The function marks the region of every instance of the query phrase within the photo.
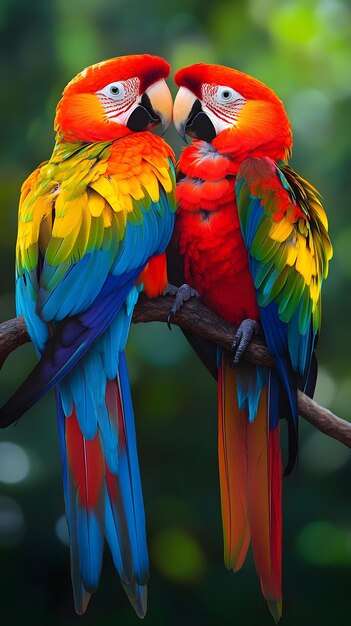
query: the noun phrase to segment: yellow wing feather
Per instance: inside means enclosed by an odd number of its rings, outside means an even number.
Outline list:
[[[50,161],[40,165],[23,184],[19,207],[17,250],[17,272],[22,273],[24,266],[30,271],[35,268],[38,258],[38,249],[47,254],[47,260],[51,265],[65,261],[76,262],[89,250],[98,249],[102,246],[106,229],[112,229],[118,240],[122,239],[129,215],[139,216],[133,201],[144,201],[147,207],[151,201],[158,202],[160,195],[160,184],[167,194],[172,191],[174,182],[168,167],[168,158],[173,159],[173,154],[160,137],[139,133],[137,137],[130,135],[128,141],[75,146],[71,145],[71,154],[66,144],[56,146]]]

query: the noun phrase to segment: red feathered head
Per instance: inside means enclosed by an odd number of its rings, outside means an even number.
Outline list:
[[[119,138],[132,132],[148,130],[162,123],[163,127],[167,127],[171,119],[172,107],[172,99],[164,79],[169,75],[170,68],[167,62],[159,57],[143,54],[118,57],[90,66],[78,74],[64,89],[62,98],[58,105],[55,123],[55,129],[69,141],[107,141]]]
[[[210,143],[222,152],[233,153],[243,152],[256,155],[261,151],[263,155],[279,159],[285,158],[290,152],[292,144],[292,138],[290,126],[283,104],[274,91],[258,80],[237,70],[222,66],[200,63],[179,70],[175,76],[175,82],[180,88],[174,103],[173,116],[176,127],[181,136],[187,134]]]

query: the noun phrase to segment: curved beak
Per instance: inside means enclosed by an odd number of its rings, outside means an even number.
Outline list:
[[[186,128],[189,117],[194,104],[197,99],[195,95],[188,89],[184,87],[180,87],[175,99],[173,107],[173,121],[176,129],[181,138],[186,142]]]
[[[164,79],[161,79],[149,87],[142,96],[139,104],[132,112],[128,120],[127,126],[132,130],[138,132],[151,129],[157,126],[161,123],[163,135],[168,127],[172,119],[172,96]]]
[[[173,111],[173,119],[177,131],[184,141],[186,141],[186,134],[196,138],[210,143],[216,136],[216,130],[211,120],[202,107],[202,103],[190,90],[185,87],[180,87],[174,102]]]
[[[173,105],[172,97],[169,89],[164,79],[161,79],[148,88],[145,93],[149,98],[152,108],[161,121],[162,133],[163,135],[165,133],[171,122]]]

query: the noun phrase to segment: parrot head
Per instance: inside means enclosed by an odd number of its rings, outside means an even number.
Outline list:
[[[222,66],[200,63],[179,70],[175,75],[175,82],[180,88],[173,105],[173,119],[178,132],[184,140],[186,134],[211,144],[222,153],[261,156],[270,156],[278,160],[283,159],[290,155],[292,144],[292,135],[289,121],[282,102],[273,91],[260,81],[235,69]]]
[[[66,141],[79,141],[90,142],[114,140],[125,136],[132,132],[149,130],[161,124],[164,132],[172,119],[172,98],[165,81],[169,74],[170,68],[167,62],[159,57],[144,54],[118,57],[90,66],[78,74],[66,87],[56,110],[55,129]]]

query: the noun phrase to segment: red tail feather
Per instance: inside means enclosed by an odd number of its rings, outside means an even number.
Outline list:
[[[76,486],[79,499],[82,506],[88,510],[96,508],[103,484],[104,476],[104,460],[98,433],[92,440],[88,440],[83,436],[79,426],[74,409],[72,415],[66,419],[66,440],[68,463]]]
[[[218,446],[225,561],[228,568],[238,571],[244,562],[251,537],[256,568],[260,578],[262,591],[271,612],[276,621],[280,620],[282,604],[281,597],[282,527],[282,466],[278,427],[269,431],[269,413],[267,389],[262,391],[255,421],[250,425],[246,412],[239,409],[237,399],[237,372],[229,367],[229,356],[223,354],[218,376]]]
[[[261,394],[257,415],[253,423],[248,425],[248,487],[249,511],[253,551],[257,571],[260,577],[262,592],[268,603],[271,613],[277,622],[281,616],[281,561],[282,527],[281,501],[282,493],[282,469],[278,427],[273,431],[269,431],[269,423],[267,397],[267,389],[264,389]]]

